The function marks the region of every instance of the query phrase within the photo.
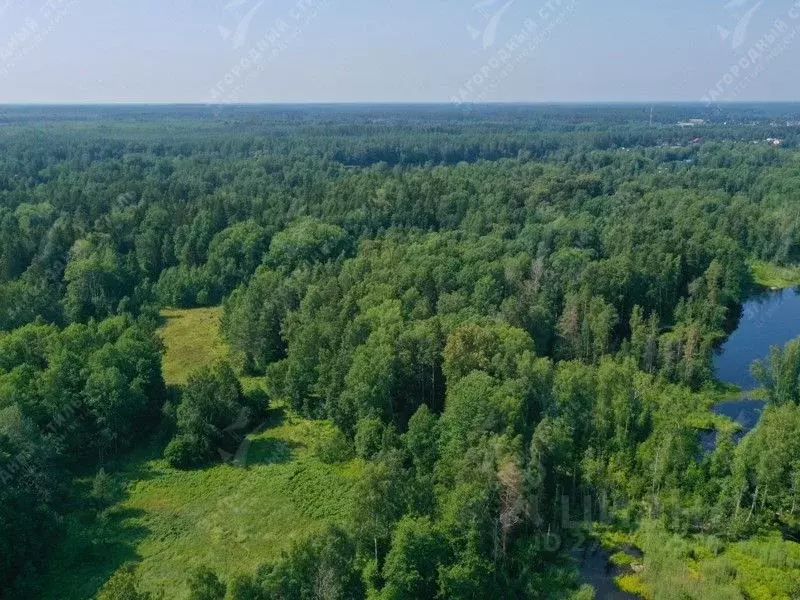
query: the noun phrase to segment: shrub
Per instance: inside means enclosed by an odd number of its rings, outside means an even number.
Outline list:
[[[165,448],[165,457],[170,464],[179,468],[188,468],[202,466],[215,458],[215,450],[230,441],[229,431],[233,428],[239,429],[247,425],[250,419],[240,384],[229,364],[222,361],[210,368],[203,368],[191,374],[177,410],[178,436]]]
[[[109,505],[116,501],[120,490],[119,484],[114,477],[110,475],[101,467],[94,479],[91,492],[91,496],[98,504],[105,505]]]
[[[193,434],[182,434],[175,437],[167,446],[165,450],[164,456],[167,461],[172,467],[180,469],[188,469],[201,467],[209,462],[213,456],[213,452],[208,442]]]
[[[194,571],[188,580],[189,594],[189,600],[223,600],[226,590],[225,585],[221,583],[215,573],[206,567],[202,567]]]
[[[332,434],[319,440],[314,448],[316,456],[323,462],[327,464],[332,464],[345,462],[351,460],[354,455],[353,445],[344,433],[337,428]]]
[[[358,422],[355,437],[355,449],[357,456],[365,460],[369,460],[378,453],[382,448],[384,426],[381,419],[372,417],[374,418],[363,418]]]

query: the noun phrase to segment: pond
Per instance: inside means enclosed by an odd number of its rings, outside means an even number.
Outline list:
[[[715,377],[721,381],[737,385],[743,390],[750,390],[759,386],[750,372],[751,362],[767,357],[771,346],[776,345],[781,346],[800,335],[800,287],[767,292],[757,295],[746,302],[742,308],[741,317],[736,329],[716,352],[713,361]]]
[[[757,388],[758,384],[750,371],[751,364],[756,360],[766,358],[772,345],[781,346],[800,335],[800,288],[771,291],[757,295],[744,303],[737,328],[714,354],[713,363],[715,376],[719,381],[734,384],[743,390],[742,398],[718,403],[711,409],[714,413],[726,416],[739,424],[742,428],[732,437],[736,443],[759,422],[765,401],[748,398],[747,391]],[[622,572],[611,563],[609,551],[595,550],[575,558],[579,561],[582,578],[594,586],[597,593],[596,597],[614,600],[630,600],[638,597],[617,588],[614,577]],[[716,442],[716,431],[700,431],[700,441],[704,451],[709,452],[714,449]]]
[[[741,428],[732,437],[734,443],[738,443],[744,436],[757,425],[764,407],[766,403],[762,400],[748,399],[721,402],[712,407],[712,413],[725,416],[739,424]],[[700,431],[700,442],[704,452],[712,452],[716,446],[716,430],[711,430]]]
[[[765,401],[747,398],[747,391],[758,387],[758,383],[753,376],[750,369],[753,362],[767,357],[771,346],[781,346],[800,335],[800,287],[766,292],[753,297],[744,304],[737,328],[715,353],[713,361],[715,377],[722,382],[734,384],[743,390],[742,399],[722,402],[712,408],[713,413],[726,416],[738,423],[742,427],[733,438],[736,443],[759,422]],[[699,436],[704,452],[713,450],[716,443],[716,431],[702,431]]]

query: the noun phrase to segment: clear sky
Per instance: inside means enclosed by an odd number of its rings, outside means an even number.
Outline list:
[[[380,0],[0,0],[0,102],[84,103],[89,102],[415,102],[482,101],[699,101],[722,81],[719,100],[800,100],[800,4],[793,0],[583,0]],[[776,20],[786,28],[775,31]]]

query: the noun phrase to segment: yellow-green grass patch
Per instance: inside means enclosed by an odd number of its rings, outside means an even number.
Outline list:
[[[166,350],[163,362],[164,379],[167,384],[185,384],[188,376],[195,369],[212,364],[216,360],[228,357],[228,348],[220,338],[219,329],[219,321],[222,311],[220,307],[180,310],[163,310],[161,314],[166,323],[159,331]]]
[[[762,261],[753,260],[749,263],[753,279],[755,283],[763,287],[781,289],[800,285],[800,265],[795,265],[781,266]]]
[[[756,600],[776,599],[789,600],[796,588],[794,583],[800,580],[800,544],[783,539],[777,531],[730,544],[711,535],[693,535],[683,536],[665,531],[662,525],[653,521],[643,521],[635,538],[645,554],[643,568],[636,573],[648,591],[644,597],[691,597],[711,600],[745,598]]]

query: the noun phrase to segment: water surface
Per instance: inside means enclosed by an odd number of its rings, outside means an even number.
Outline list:
[[[580,572],[584,582],[593,586],[595,590],[595,598],[609,600],[640,600],[639,596],[622,590],[616,585],[615,577],[633,571],[629,568],[619,568],[610,562],[611,551],[597,547],[587,547],[581,552],[576,552],[575,557],[580,563]],[[637,558],[644,556],[637,548],[627,547],[621,549]]]
[[[738,326],[726,341],[715,353],[713,362],[715,375],[718,380],[739,386],[744,390],[754,389],[759,386],[749,370],[753,361],[767,357],[771,346],[776,345],[781,346],[800,335],[800,287],[763,293],[750,299],[744,304]]]
[[[800,287],[766,292],[753,297],[743,305],[738,326],[721,347],[716,350],[713,359],[714,374],[718,380],[739,386],[744,392],[741,399],[717,403],[711,410],[716,414],[726,416],[740,425],[741,429],[733,436],[734,442],[739,442],[741,438],[756,426],[766,403],[761,400],[749,398],[747,392],[758,387],[758,383],[751,373],[751,366],[754,361],[768,358],[771,346],[782,346],[800,335]],[[715,448],[717,435],[715,430],[699,431],[701,447],[708,453]]]
[[[712,407],[712,413],[725,416],[739,424],[741,428],[732,437],[734,443],[738,443],[743,437],[757,425],[766,402],[762,400],[749,399],[720,402]],[[704,452],[712,452],[716,446],[717,434],[716,430],[705,430],[699,432],[701,446]]]

